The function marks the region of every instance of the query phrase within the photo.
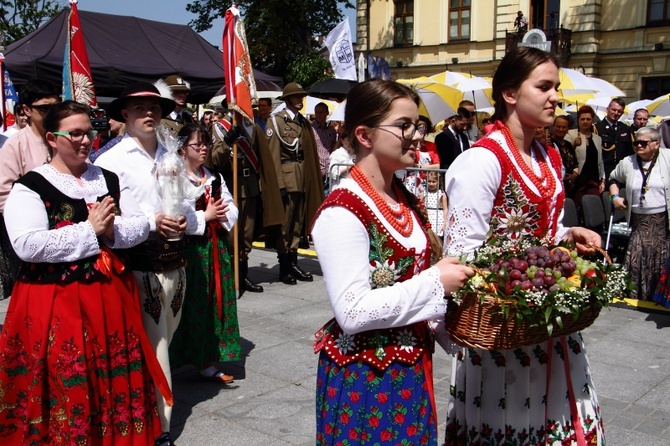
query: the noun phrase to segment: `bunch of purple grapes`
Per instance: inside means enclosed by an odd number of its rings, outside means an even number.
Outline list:
[[[576,251],[568,252],[562,249],[555,249],[551,251],[544,246],[528,247],[524,253],[522,258],[514,257],[507,259],[499,259],[487,269],[494,274],[492,278],[508,295],[517,287],[524,291],[531,290],[544,291],[548,292],[568,288],[567,278],[573,275],[577,268],[575,260],[577,256]]]

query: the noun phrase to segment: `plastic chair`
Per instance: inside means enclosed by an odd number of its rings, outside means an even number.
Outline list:
[[[575,203],[570,197],[565,199],[564,207],[563,224],[565,227],[569,227],[578,226],[579,224],[578,216]]]
[[[581,207],[584,219],[584,226],[598,233],[603,233],[605,228],[605,224],[607,220],[604,207],[600,196],[594,195],[583,195],[581,202]]]

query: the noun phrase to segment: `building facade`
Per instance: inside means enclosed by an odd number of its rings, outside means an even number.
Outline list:
[[[602,78],[614,84],[627,94],[627,100],[655,98],[670,91],[670,0],[375,0],[357,0],[357,51],[384,58],[390,64],[393,78],[408,78],[439,73],[447,69],[482,76],[491,76],[505,53],[519,42],[523,34],[514,27],[518,10],[528,19],[530,29],[538,28],[544,31],[564,66],[577,69],[588,75]]]

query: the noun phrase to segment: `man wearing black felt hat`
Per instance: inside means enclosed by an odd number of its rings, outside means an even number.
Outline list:
[[[109,109],[110,118],[126,123],[126,134],[120,142],[98,157],[94,164],[118,174],[121,191],[120,207],[123,215],[137,213],[138,207],[149,221],[151,231],[148,239],[139,245],[127,248],[128,263],[137,280],[144,327],[167,379],[171,383],[168,350],[169,344],[180,320],[185,282],[184,239],[174,240],[174,234],[203,234],[205,227],[204,216],[191,212],[176,218],[162,213],[161,199],[156,186],[155,169],[167,152],[166,148],[159,144],[156,133],[160,120],[175,108],[175,102],[161,96],[157,88],[149,83],[141,82],[126,87],[119,98],[111,103]],[[169,435],[172,408],[157,391],[158,408],[163,433],[156,441],[156,446],[171,446],[172,442]],[[185,202],[181,209],[191,208]]]

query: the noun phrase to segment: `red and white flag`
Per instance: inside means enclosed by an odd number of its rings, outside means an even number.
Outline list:
[[[249,54],[243,22],[237,7],[233,6],[225,12],[222,47],[223,51],[224,78],[226,87],[226,100],[229,108],[238,112],[253,122],[252,98],[256,98],[256,87]]]
[[[63,96],[65,100],[72,100],[89,105],[92,107],[97,107],[97,103],[90,66],[80,22],[77,7],[77,0],[70,0],[71,8],[68,18],[65,50],[63,68]]]

